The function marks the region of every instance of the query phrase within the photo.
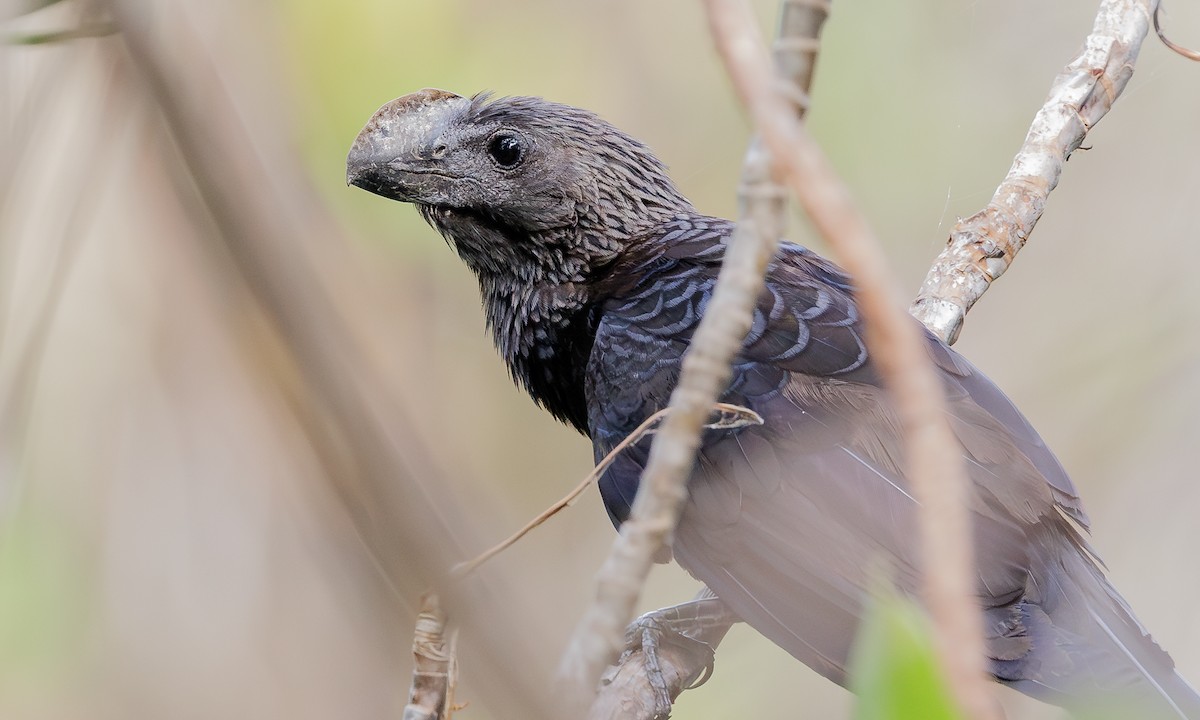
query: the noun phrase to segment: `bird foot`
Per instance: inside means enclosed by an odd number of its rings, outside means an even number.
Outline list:
[[[632,655],[639,652],[643,654],[647,681],[654,693],[654,720],[666,720],[669,716],[673,701],[671,687],[667,680],[661,651],[668,646],[682,652],[687,659],[686,667],[690,669],[682,683],[676,685],[675,693],[701,685],[711,677],[715,660],[714,645],[738,618],[716,597],[705,597],[677,605],[649,612],[636,619],[626,630],[626,647],[617,665],[624,664]]]

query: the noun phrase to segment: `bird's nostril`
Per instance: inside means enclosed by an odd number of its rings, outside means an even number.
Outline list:
[[[444,158],[448,152],[448,146],[445,144],[437,144],[433,149],[431,153],[431,157],[438,159]]]

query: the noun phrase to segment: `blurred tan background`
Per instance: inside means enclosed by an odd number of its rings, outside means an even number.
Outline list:
[[[344,153],[378,105],[421,87],[536,95],[591,108],[652,146],[698,208],[729,217],[747,128],[710,44],[699,6],[686,0],[583,2],[464,0],[117,2],[119,23],[140,33],[132,57],[119,36],[12,45],[37,33],[110,21],[107,11],[62,2],[30,14],[30,1],[0,0],[0,418],[0,716],[8,718],[397,718],[407,692],[413,604],[434,568],[496,541],[562,494],[590,469],[590,444],[545,415],[512,385],[485,334],[474,279],[412,209],[344,186]],[[1127,93],[1072,159],[1028,248],[971,315],[958,347],[1014,397],[1076,478],[1094,522],[1095,543],[1132,606],[1193,682],[1200,682],[1200,484],[1200,286],[1191,257],[1200,234],[1200,68],[1148,39]],[[1094,0],[977,0],[961,3],[838,0],[825,32],[810,124],[872,218],[905,285],[914,293],[955,219],[985,205],[1053,79],[1090,30]],[[462,655],[464,718],[503,718],[519,693],[545,684],[613,532],[593,493],[495,561],[466,599],[476,624],[507,623],[507,638]],[[714,680],[681,698],[676,717],[847,717],[851,697],[741,626],[720,647]],[[212,209],[214,196],[256,176],[263,194],[245,201],[287,220],[261,226]],[[643,608],[685,600],[697,586],[675,567],[654,572]],[[1200,11],[1180,1],[1167,6],[1175,40],[1200,45]],[[249,263],[237,248],[291,232],[297,240]],[[454,536],[408,545],[404,527],[445,523]],[[324,286],[322,296],[285,264],[263,261],[295,254]],[[1004,695],[1012,717],[1057,717],[1057,712]],[[343,424],[334,442],[320,432],[361,410],[366,425]],[[161,103],[174,92],[197,101],[166,110]],[[226,157],[221,153],[240,132],[246,151]],[[765,28],[771,25],[775,3],[758,1]],[[381,432],[379,458],[358,455]],[[798,217],[791,236],[808,243],[811,234]],[[340,374],[347,387],[310,388]],[[155,85],[148,61],[169,69]],[[341,314],[321,315],[325,294]]]

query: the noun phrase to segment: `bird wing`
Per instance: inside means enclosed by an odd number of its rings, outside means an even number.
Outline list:
[[[896,414],[869,358],[849,281],[835,266],[798,246],[786,245],[770,268],[743,352],[735,361],[730,389],[722,400],[755,409],[766,421],[761,427],[706,433],[674,545],[676,559],[752,625],[822,674],[842,683],[848,651],[874,565],[889,572],[899,587],[916,591],[915,498],[904,473],[903,444]],[[1069,477],[1027,422],[995,386],[955,352],[929,336],[929,347],[947,391],[949,417],[973,485],[972,511],[976,541],[980,547],[978,589],[988,613],[989,647],[996,660],[1010,660],[1027,653],[1030,640],[1015,606],[1029,584],[1031,539],[1045,524],[1072,539],[1080,536],[1066,517],[1085,527],[1087,522]],[[590,428],[600,457],[647,416],[665,406],[678,377],[680,360],[710,295],[729,225],[681,221],[636,267],[638,280],[605,306],[587,372]],[[601,490],[613,521],[624,520],[649,450],[645,440],[622,455],[601,480]]]

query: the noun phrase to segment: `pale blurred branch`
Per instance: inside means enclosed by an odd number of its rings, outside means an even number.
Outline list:
[[[772,86],[768,56],[749,6],[742,0],[709,0],[713,31],[734,84],[791,189],[814,224],[856,283],[856,295],[866,326],[868,347],[895,401],[904,432],[908,472],[918,503],[923,595],[935,623],[935,640],[942,663],[962,706],[973,719],[994,718],[995,709],[984,671],[984,651],[979,610],[975,597],[972,545],[967,504],[968,487],[960,454],[948,450],[957,446],[946,419],[943,391],[925,349],[921,332],[903,312],[900,292],[872,230],[814,140],[792,114],[784,96]]]
[[[668,547],[687,496],[686,483],[695,462],[702,427],[714,402],[724,393],[730,379],[730,367],[746,336],[768,263],[772,260],[783,235],[786,194],[774,181],[770,158],[756,140],[747,152],[739,195],[740,217],[728,249],[711,300],[683,359],[680,378],[669,402],[670,412],[654,442],[630,514],[597,577],[597,592],[575,631],[559,668],[566,714],[579,716],[596,699],[596,683],[605,667],[615,660],[624,642],[624,628],[632,619],[636,603],[655,557]],[[778,52],[786,77],[767,71],[763,79],[780,78],[795,106],[788,112],[796,117],[806,109],[808,89],[815,61],[819,31],[828,12],[827,2],[789,0],[783,4]],[[676,695],[682,688],[681,678],[695,677],[694,668],[673,667],[672,662],[695,662],[695,654],[668,658],[664,674],[675,678]],[[642,696],[648,695],[648,677],[642,672]],[[637,652],[625,657],[626,662],[643,663]],[[620,690],[637,694],[634,684]],[[716,13],[710,2],[710,18]]]
[[[261,147],[240,118],[238,105],[216,63],[194,29],[165,2],[158,7],[168,12],[152,17],[139,2],[116,0],[112,8],[129,51],[153,94],[214,225],[214,235],[288,347],[330,428],[312,428],[314,438],[336,431],[354,451],[331,461],[330,477],[343,484],[365,476],[373,481],[342,489],[372,547],[381,540],[372,534],[385,531],[383,519],[376,517],[376,509],[389,505],[368,500],[385,473],[399,474],[426,452],[421,447],[397,448],[400,437],[386,435],[379,426],[381,413],[391,413],[358,380],[375,377],[340,305],[348,298],[329,286],[332,276],[352,270],[327,251],[321,261],[331,263],[319,270],[310,255],[319,241],[335,244],[341,235],[311,186],[287,178],[304,177],[294,159]],[[395,538],[411,548],[430,544],[434,527],[417,517],[402,532],[411,536]],[[171,25],[166,29],[150,23],[164,18]]]
[[[108,36],[117,33],[116,24],[109,22],[96,22],[62,30],[34,33],[13,33],[3,38],[2,42],[14,45],[32,45],[47,44],[85,38],[92,38]]]
[[[1156,3],[1152,0],[1103,0],[1090,33],[1078,54],[1055,79],[1044,106],[1038,111],[1006,177],[984,209],[954,225],[946,247],[935,260],[910,311],[936,335],[951,344],[957,339],[967,312],[995,280],[1006,271],[1043,214],[1048,196],[1058,183],[1066,160],[1083,142],[1090,129],[1110,110],[1130,79]]]
[[[34,12],[61,2],[61,0],[10,0],[0,4],[0,20],[5,20]]]
[[[45,352],[67,284],[79,254],[81,241],[91,223],[95,222],[98,207],[105,197],[107,188],[88,188],[99,167],[112,167],[129,151],[128,125],[138,126],[117,110],[127,99],[121,91],[118,73],[111,66],[105,75],[105,92],[96,114],[101,124],[97,131],[111,142],[87,144],[75,160],[78,172],[62,182],[75,184],[78,192],[64,194],[81,198],[70,210],[57,235],[40,238],[43,244],[53,249],[49,255],[51,262],[39,293],[14,297],[19,259],[18,247],[4,248],[13,267],[5,267],[4,300],[0,308],[10,306],[26,309],[29,315],[28,330],[22,337],[11,317],[0,327],[6,356],[10,361],[5,363],[3,381],[0,385],[0,458],[16,458],[22,448],[40,372],[44,367]],[[0,487],[9,500],[20,493],[18,476],[0,476]],[[0,188],[12,187],[20,168],[13,165],[0,174]],[[0,157],[18,157],[0,148]],[[14,510],[17,504],[10,502],[0,510]],[[25,137],[12,139],[13,144],[20,144]],[[0,200],[0,219],[6,209]]]
[[[0,136],[0,213],[5,211],[4,203],[12,196],[15,186],[24,179],[18,174],[39,150],[30,140],[42,126],[47,113],[61,97],[60,90],[65,78],[69,77],[79,57],[69,52],[58,52],[36,66],[35,77],[20,95],[8,93],[12,68],[4,66],[5,57],[0,57],[0,107],[11,113],[11,123]],[[24,14],[57,4],[59,0],[24,3],[0,0],[0,19],[8,26],[18,24]],[[90,2],[66,9],[69,22],[79,26],[89,26],[97,23],[96,7]],[[11,347],[12,339],[8,334],[9,308],[17,299],[0,292],[0,332],[5,333],[4,341]],[[15,283],[11,275],[16,269],[5,265],[12,257],[0,257],[0,287],[11,289]],[[0,252],[15,252],[16,238],[0,237]],[[40,33],[13,30],[9,34],[14,39],[30,36],[36,38]],[[7,43],[6,28],[0,28],[0,45]],[[110,79],[109,89],[116,83]],[[87,180],[81,172],[78,177]]]
[[[289,399],[334,491],[345,501],[361,539],[390,583],[413,587],[438,586],[475,524],[453,502],[433,503],[433,497],[446,497],[447,484],[389,390],[391,385],[376,338],[388,337],[388,319],[363,291],[368,287],[343,233],[308,179],[296,153],[286,144],[288,115],[270,101],[270,79],[257,86],[235,59],[214,50],[204,28],[221,27],[223,34],[234,31],[220,22],[194,23],[189,18],[218,8],[173,0],[155,3],[152,12],[138,0],[113,0],[110,7],[132,58],[174,141],[212,228],[206,247],[216,263],[229,265],[258,304],[291,368],[272,377]],[[535,718],[554,716],[528,670],[538,653],[521,630],[537,620],[513,616],[523,605],[511,589],[458,585],[441,588],[448,612],[463,629],[467,651],[486,673],[480,673],[477,683],[490,689],[489,702],[499,716]]]
[[[23,8],[16,6],[8,7],[0,0],[0,44],[17,45],[43,45],[79,39],[105,37],[117,34],[118,28],[105,11],[103,4],[94,0],[77,0],[51,8],[59,1],[32,3]],[[47,24],[47,16],[52,27],[58,25],[60,29],[24,29],[32,23]]]

